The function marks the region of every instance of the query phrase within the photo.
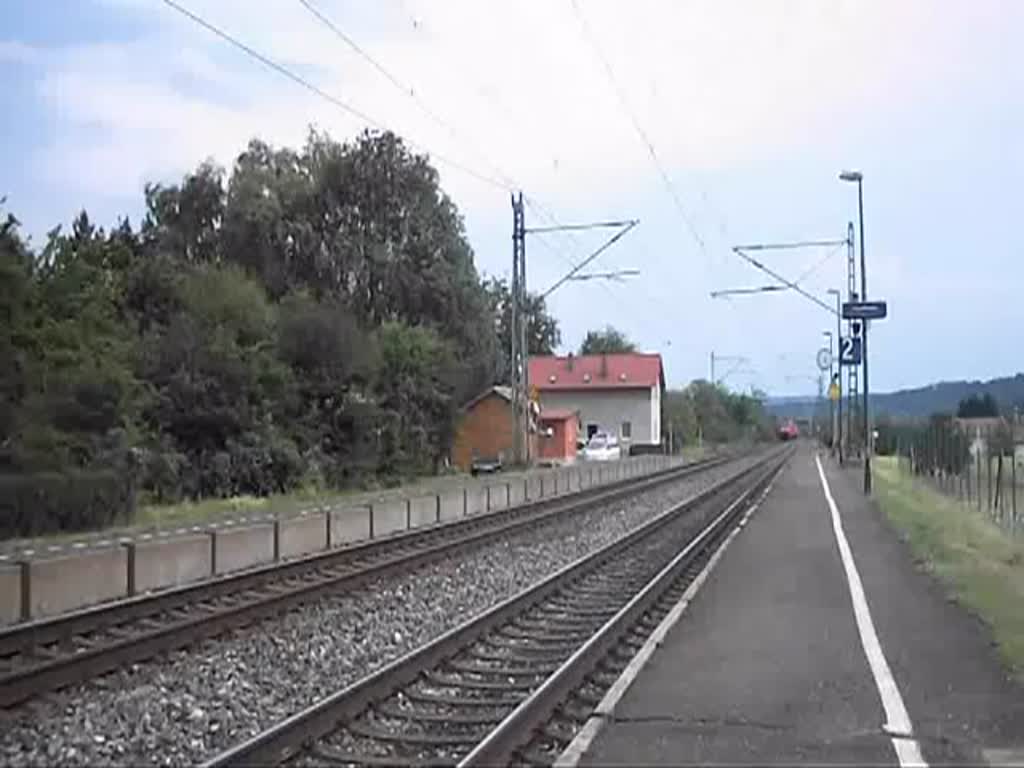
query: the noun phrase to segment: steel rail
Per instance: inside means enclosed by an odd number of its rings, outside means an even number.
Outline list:
[[[527,737],[545,724],[559,705],[574,690],[581,686],[602,660],[685,571],[688,567],[715,539],[720,538],[762,484],[780,472],[786,461],[769,466],[754,483],[732,502],[631,599],[514,710],[482,741],[458,763],[459,767],[504,765],[511,761]]]
[[[608,502],[725,464],[733,457],[721,457],[510,508],[436,524],[398,534],[147,595],[143,595],[0,630],[0,658],[15,659],[0,677],[0,707],[8,708],[41,693],[60,688],[245,625],[311,601],[342,588],[350,588],[382,574],[411,569],[463,549],[534,526],[596,504]]]
[[[225,768],[229,766],[281,764],[296,756],[303,747],[317,741],[414,683],[430,670],[449,661],[464,649],[554,596],[569,585],[614,562],[619,554],[657,534],[664,527],[685,518],[685,513],[696,509],[754,477],[758,483],[766,476],[765,467],[776,469],[789,459],[791,449],[782,449],[767,456],[673,506],[611,543],[590,554],[577,559],[536,584],[507,599],[356,682],[217,755],[204,764],[204,768]],[[392,759],[381,757],[370,762],[390,763]],[[352,758],[333,756],[336,761],[348,762]],[[511,689],[518,689],[518,685],[509,683]],[[716,515],[716,521],[722,521],[722,515]],[[578,661],[570,668],[578,669]]]

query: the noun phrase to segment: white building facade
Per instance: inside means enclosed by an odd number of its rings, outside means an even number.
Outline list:
[[[530,357],[530,386],[536,391],[543,409],[567,409],[577,412],[580,438],[586,439],[597,430],[618,436],[623,448],[660,445],[662,441],[662,405],[664,385],[664,375],[660,356],[635,353],[585,356]]]

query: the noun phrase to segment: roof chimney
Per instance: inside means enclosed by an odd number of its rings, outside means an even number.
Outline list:
[[[570,351],[567,356],[566,361],[567,370],[571,372],[574,366],[574,354]]]
[[[601,360],[599,376],[603,379],[607,378],[608,372],[608,368],[607,355],[602,353]]]

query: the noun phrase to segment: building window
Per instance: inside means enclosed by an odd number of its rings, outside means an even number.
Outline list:
[[[586,427],[586,431],[588,442],[599,429],[599,425],[594,423],[589,423]]]
[[[620,436],[624,439],[631,439],[631,422],[627,421],[622,422]]]

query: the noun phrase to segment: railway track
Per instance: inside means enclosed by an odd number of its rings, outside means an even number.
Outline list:
[[[677,599],[753,499],[783,467],[793,450],[785,447],[668,510],[613,543],[561,569],[557,573],[367,677],[210,760],[204,768],[250,765],[446,765],[551,764],[589,715],[618,674]]]
[[[620,481],[567,496],[557,497],[391,536],[185,586],[18,625],[0,631],[0,708],[9,708],[39,694],[55,690],[252,623],[315,600],[335,590],[350,588],[386,573],[412,568],[596,504],[609,502],[719,466],[733,458],[728,455],[639,478]]]

